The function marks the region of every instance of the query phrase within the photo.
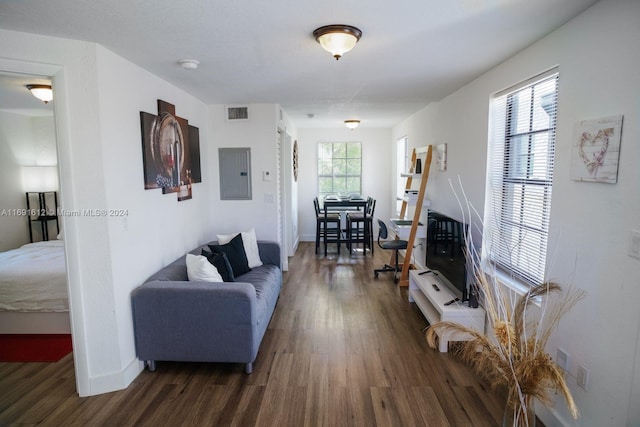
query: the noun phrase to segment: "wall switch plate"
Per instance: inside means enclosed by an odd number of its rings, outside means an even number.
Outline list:
[[[636,230],[632,230],[631,233],[630,241],[629,252],[628,251],[629,256],[639,259],[640,259],[640,231]]]
[[[579,386],[586,391],[587,391],[588,387],[589,376],[589,372],[587,368],[586,369],[582,364],[578,365],[577,380],[577,385]]]
[[[562,369],[566,372],[568,371],[568,364],[569,356],[567,352],[564,349],[558,348],[557,352],[556,363],[558,367]]]

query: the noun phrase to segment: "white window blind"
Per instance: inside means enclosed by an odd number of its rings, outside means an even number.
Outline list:
[[[497,95],[491,101],[491,128],[489,139],[488,187],[489,193],[485,235],[485,254],[494,265],[530,285],[544,282],[549,220],[550,216],[556,129],[557,91],[558,71],[552,70]]]

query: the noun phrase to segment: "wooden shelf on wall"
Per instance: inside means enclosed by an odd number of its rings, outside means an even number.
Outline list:
[[[33,223],[39,223],[42,240],[47,241],[51,239],[49,231],[49,221],[55,221],[56,233],[53,237],[54,239],[60,231],[59,223],[59,219],[57,215],[58,207],[57,192],[52,191],[46,192],[26,192],[26,197],[27,213],[30,242],[34,243]],[[34,204],[32,199],[38,199]]]

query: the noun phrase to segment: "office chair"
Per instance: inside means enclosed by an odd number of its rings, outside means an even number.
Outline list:
[[[378,219],[379,228],[378,239],[378,246],[385,250],[391,250],[395,251],[395,265],[391,266],[386,263],[383,268],[374,270],[374,275],[377,279],[380,272],[394,272],[394,283],[398,283],[399,280],[397,274],[399,271],[399,255],[398,250],[407,249],[408,241],[399,239],[393,240],[386,240],[382,243],[380,239],[387,239],[388,235],[388,231],[386,225],[382,220]]]

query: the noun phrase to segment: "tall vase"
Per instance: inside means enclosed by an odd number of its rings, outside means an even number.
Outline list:
[[[514,399],[508,399],[505,409],[503,419],[502,427],[535,427],[536,423],[536,420],[534,404],[534,399],[530,396],[523,397],[523,402],[520,401],[516,395]]]
[[[421,174],[422,172],[422,163],[420,158],[418,158],[416,159],[415,172],[417,174]]]

